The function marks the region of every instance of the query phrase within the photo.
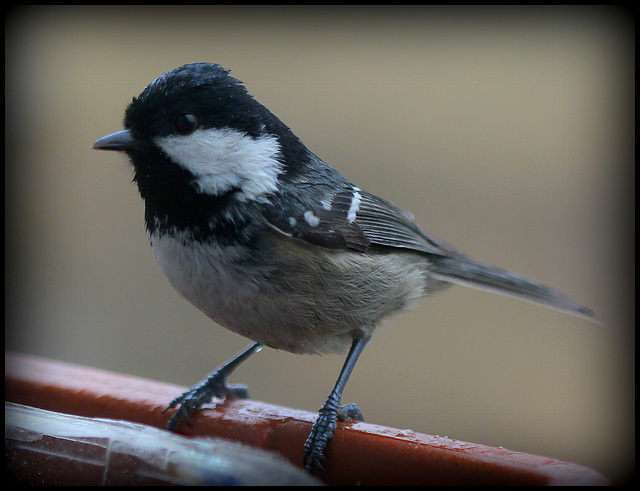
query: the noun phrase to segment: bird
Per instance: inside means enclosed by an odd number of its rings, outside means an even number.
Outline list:
[[[173,431],[212,398],[247,397],[246,387],[226,385],[229,373],[264,346],[299,354],[348,352],[338,380],[320,410],[302,450],[302,464],[309,473],[324,471],[325,452],[339,420],[363,420],[356,405],[340,406],[343,390],[358,359],[380,322],[415,305],[420,299],[457,284],[505,294],[594,320],[593,311],[559,292],[521,275],[476,260],[461,250],[424,232],[410,213],[387,200],[359,188],[305,146],[290,128],[250,94],[245,85],[217,63],[199,62],[182,65],[154,79],[126,108],[122,130],[96,140],[92,149],[124,152],[130,161],[134,181],[145,204],[144,223],[154,256],[172,286],[187,300],[218,324],[253,341],[250,345],[194,387],[172,400],[166,410],[176,409],[166,427]]]

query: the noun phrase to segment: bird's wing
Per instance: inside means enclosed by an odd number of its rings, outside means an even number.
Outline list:
[[[447,243],[424,233],[417,224],[411,214],[387,201],[349,184],[336,190],[335,183],[330,185],[314,185],[303,192],[291,193],[264,209],[263,215],[271,228],[286,236],[301,240],[305,243],[330,249],[377,253],[403,249],[425,254],[429,259],[431,276],[435,279],[514,296],[526,300],[542,304],[593,320],[593,311],[570,299],[560,292],[526,277],[476,260]]]
[[[390,202],[347,183],[337,189],[334,185],[314,184],[298,185],[296,189],[271,201],[270,205],[264,207],[262,214],[270,227],[286,235],[320,247],[368,252],[383,251],[387,248],[402,248],[430,254],[449,256],[465,256],[462,252],[445,242],[425,234],[418,225],[411,214]]]

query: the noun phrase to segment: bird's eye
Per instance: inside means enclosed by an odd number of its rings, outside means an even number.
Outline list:
[[[178,133],[185,135],[192,133],[196,129],[197,125],[197,119],[194,114],[187,113],[178,116],[175,120],[174,124]]]

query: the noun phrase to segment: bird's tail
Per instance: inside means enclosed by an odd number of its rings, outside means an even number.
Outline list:
[[[551,288],[518,274],[498,268],[488,264],[484,264],[467,257],[457,257],[436,256],[432,258],[433,264],[432,277],[448,282],[472,287],[512,296],[558,309],[574,315],[586,318],[592,321],[598,322],[594,315],[592,310],[572,300],[563,294]]]

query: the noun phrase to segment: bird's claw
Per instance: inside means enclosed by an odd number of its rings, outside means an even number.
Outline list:
[[[169,404],[162,412],[179,407],[166,424],[166,428],[171,431],[175,431],[179,424],[183,421],[190,427],[192,426],[189,420],[189,416],[206,404],[210,403],[214,396],[221,399],[244,398],[249,398],[248,387],[242,385],[228,386],[225,383],[226,376],[218,372],[214,372],[211,376],[174,399]]]
[[[323,472],[327,472],[321,463],[325,460],[324,451],[329,441],[332,437],[337,425],[337,421],[364,421],[361,411],[354,403],[339,407],[329,399],[320,410],[319,415],[312,427],[311,432],[304,445],[304,456],[303,463],[306,470],[314,475],[318,469]]]

